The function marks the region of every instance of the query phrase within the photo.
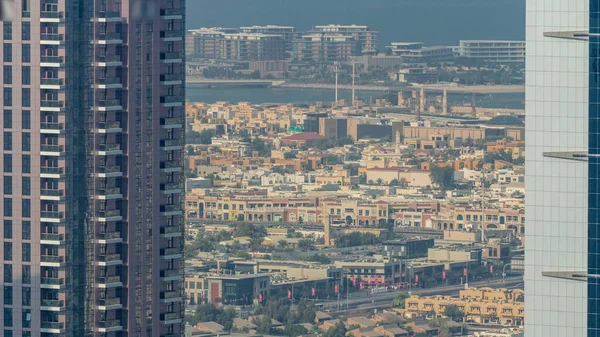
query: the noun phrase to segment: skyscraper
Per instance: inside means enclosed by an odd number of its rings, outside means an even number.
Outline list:
[[[0,324],[6,336],[182,336],[183,318],[182,286],[183,276],[182,165],[184,106],[184,0],[16,0],[13,21],[1,22],[2,46],[0,51],[3,93],[0,97],[2,107],[2,160],[3,177],[0,181],[3,201],[0,207],[2,234],[0,278],[2,284]]]
[[[525,240],[525,337],[598,336],[595,312],[599,310],[595,286],[597,280],[587,274],[598,274],[595,268],[600,261],[596,257],[598,232],[596,228],[598,205],[597,196],[593,193],[597,190],[598,174],[595,166],[599,158],[588,158],[588,147],[590,154],[598,153],[598,141],[594,134],[598,132],[598,97],[589,94],[599,89],[588,88],[598,85],[588,85],[591,79],[588,64],[598,62],[591,58],[590,49],[587,36],[590,23],[596,22],[597,0],[574,0],[564,1],[542,0],[527,0],[526,55],[526,212],[527,226]]]

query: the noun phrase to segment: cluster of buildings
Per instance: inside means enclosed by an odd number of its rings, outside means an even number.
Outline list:
[[[460,40],[458,46],[424,46],[422,42],[392,42],[387,48],[387,54],[379,54],[378,32],[367,26],[330,24],[315,27],[308,31],[297,31],[294,27],[273,25],[232,28],[213,27],[189,30],[186,39],[186,54],[192,58],[207,59],[216,59],[232,61],[273,61],[290,60],[296,62],[332,63],[337,61],[364,60],[359,56],[369,56],[372,64],[420,63],[452,61],[457,57],[461,57],[496,63],[523,63],[525,56],[525,43],[521,41],[483,40]]]

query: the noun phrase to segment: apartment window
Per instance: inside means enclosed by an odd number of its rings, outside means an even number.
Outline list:
[[[22,135],[22,151],[31,151],[31,136],[29,132],[23,132]]]
[[[13,282],[12,269],[12,264],[4,264],[4,282],[7,283],[11,283]]]
[[[11,217],[12,217],[12,198],[5,198],[3,199],[4,211],[4,216]]]
[[[4,132],[3,137],[3,149],[7,151],[11,151],[12,149],[12,132]]]
[[[30,306],[31,304],[31,288],[29,287],[23,287],[22,290],[22,304],[25,306]],[[24,322],[26,321],[24,320],[23,320]]]
[[[22,217],[28,218],[31,217],[31,200],[29,199],[23,199],[22,202]]]
[[[22,106],[25,107],[30,107],[31,105],[31,89],[29,88],[22,88]]]
[[[22,327],[25,328],[31,328],[31,310],[29,309],[23,309],[22,314]],[[23,331],[22,333],[22,337],[31,337],[31,335],[29,331]],[[23,292],[24,292],[26,288],[23,288]],[[23,298],[23,302],[25,302],[25,298]]]
[[[12,172],[12,155],[10,154],[4,154],[3,159],[3,165],[4,171],[5,173],[9,173]]]
[[[3,246],[4,252],[4,260],[7,261],[12,261],[12,243],[10,242],[4,242],[4,248]]]
[[[3,91],[4,106],[12,106],[12,88],[4,88]]]
[[[3,127],[8,129],[12,128],[12,110],[4,110],[3,117]]]
[[[3,57],[4,55],[3,61],[6,62],[12,62],[12,44],[8,43],[4,43],[3,50]]]
[[[31,195],[31,178],[29,177],[22,177],[22,195],[28,196]]]
[[[5,65],[3,68],[3,83],[6,84],[12,84],[12,66],[9,65]]]
[[[12,193],[12,176],[4,176],[3,183],[3,193],[6,195],[11,195]]]
[[[30,129],[31,127],[31,115],[29,110],[23,110],[22,113],[22,128],[25,129]]]
[[[30,66],[23,66],[22,69],[22,84],[26,85],[30,85],[31,83],[31,73]]]
[[[13,298],[12,293],[13,287],[11,286],[4,286],[3,292],[4,296],[4,304],[7,305],[12,305],[13,303]]]
[[[22,221],[22,227],[21,225],[22,231],[22,239],[25,240],[30,240],[31,238],[31,222],[29,221]]]
[[[12,221],[13,220],[4,220],[3,225],[4,239],[12,239],[13,235],[13,231],[12,226],[13,228]]]
[[[31,33],[30,22],[26,21],[25,20],[22,24],[22,40],[30,40],[31,36]]]
[[[4,332],[3,337],[13,337],[13,331],[11,330],[4,330]],[[5,309],[5,311],[8,310],[12,310],[10,309]],[[11,323],[12,325],[12,322]]]
[[[12,40],[12,22],[10,21],[5,21],[3,24],[3,36],[4,40]]]
[[[30,284],[31,282],[31,266],[29,265],[23,265],[22,268],[22,283],[25,284]]]
[[[31,173],[31,156],[27,154],[23,154],[22,157],[22,173]]]
[[[13,326],[12,315],[12,308],[4,308],[4,326],[7,327],[11,327]],[[6,335],[6,331],[11,331],[9,330],[4,330],[5,332],[5,337]],[[12,330],[11,333],[10,335],[12,335]]]
[[[22,261],[25,262],[30,262],[31,260],[31,244],[29,243],[23,243],[22,246]]]
[[[29,44],[23,44],[22,47],[22,62],[26,63],[30,63],[31,61],[31,49]]]

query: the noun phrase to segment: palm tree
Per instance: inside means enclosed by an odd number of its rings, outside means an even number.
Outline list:
[[[278,244],[279,248],[284,249],[286,248],[288,244],[287,241],[283,240],[279,240],[281,241],[278,241]]]

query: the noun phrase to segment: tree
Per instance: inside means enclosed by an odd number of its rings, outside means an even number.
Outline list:
[[[464,317],[464,313],[459,309],[457,305],[451,304],[447,305],[444,311],[444,315],[447,317],[451,318],[453,320],[462,320]]]
[[[389,186],[399,186],[400,183],[399,183],[398,179],[393,179],[389,182]]]
[[[282,249],[288,248],[287,247],[288,244],[287,241],[283,240],[279,240],[278,243],[278,247]]]
[[[383,180],[382,178],[378,178],[376,182],[377,182],[377,185],[381,186],[383,184]]]
[[[405,301],[409,296],[405,294],[402,294],[398,296],[392,301],[392,306],[395,308],[405,309]]]
[[[296,158],[296,154],[293,152],[285,152],[284,155],[284,159],[294,159]]]
[[[285,330],[285,334],[290,337],[296,337],[302,335],[308,334],[309,332],[304,326],[300,325],[294,325],[286,325]]]
[[[298,248],[299,248],[303,251],[312,251],[314,248],[314,240],[307,238],[302,238],[304,239],[300,239],[298,243]]]
[[[267,236],[266,228],[262,226],[258,226],[251,224],[241,223],[237,225],[233,235],[236,237],[242,237],[259,238],[263,238]]]
[[[336,325],[330,328],[324,333],[323,332],[322,337],[345,337],[347,332],[347,330],[343,322],[338,322]]]
[[[451,166],[441,167],[434,165],[431,168],[430,175],[433,182],[434,183],[439,186],[442,190],[446,190],[452,188],[454,184],[454,168]]]
[[[322,254],[315,254],[307,257],[301,258],[301,260],[311,262],[317,262],[326,265],[331,263],[331,259],[326,256]]]
[[[265,315],[263,315],[261,319],[254,318],[253,320],[253,324],[257,325],[257,333],[264,334],[270,334],[273,327],[271,318]]]
[[[375,244],[379,242],[379,240],[373,233],[367,233],[354,232],[350,233],[341,235],[335,240],[335,244],[336,248],[352,247]]]

